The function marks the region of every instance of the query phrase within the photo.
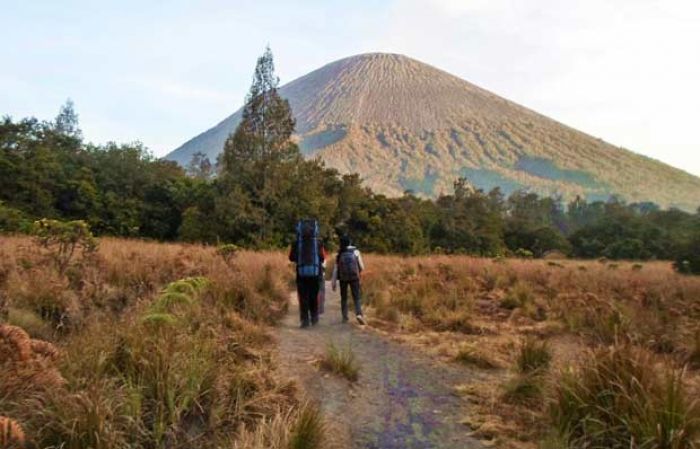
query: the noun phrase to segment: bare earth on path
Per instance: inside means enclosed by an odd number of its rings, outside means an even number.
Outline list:
[[[328,448],[377,449],[428,449],[433,448],[458,449],[482,448],[481,444],[469,435],[469,428],[459,422],[467,413],[468,402],[454,394],[454,386],[462,384],[475,374],[464,368],[439,362],[408,347],[391,341],[368,328],[341,322],[339,295],[327,287],[325,312],[318,325],[307,329],[299,329],[299,313],[296,297],[291,298],[291,307],[288,315],[278,329],[279,343],[279,358],[282,372],[299,381],[309,398],[319,403],[328,423]],[[319,371],[317,364],[331,341],[339,348],[352,348],[360,367],[359,379],[354,385],[342,378]]]

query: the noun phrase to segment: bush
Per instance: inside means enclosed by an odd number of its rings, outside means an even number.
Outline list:
[[[21,211],[16,209],[10,208],[4,205],[2,201],[0,201],[0,233],[25,232],[31,223]]]
[[[700,274],[700,235],[698,235],[680,251],[673,264],[675,270],[683,274],[693,274],[697,275]]]
[[[564,373],[557,388],[550,414],[554,426],[569,448],[672,448],[676,449],[693,448],[700,435],[700,412],[695,402],[691,402],[679,372],[671,372],[664,378],[655,371],[653,359],[646,353],[626,345],[619,345],[591,354],[577,370]]]
[[[86,222],[81,220],[64,222],[57,220],[42,219],[34,223],[33,232],[39,245],[49,251],[49,256],[53,259],[57,266],[60,273],[64,273],[75,255],[76,250],[80,251],[85,255],[92,253],[97,249],[97,242],[92,233],[89,226]]]
[[[531,259],[534,257],[534,253],[528,249],[518,248],[514,253],[515,256],[519,258],[527,259]]]
[[[240,251],[240,247],[234,244],[223,244],[218,247],[216,251],[219,256],[220,256],[228,263],[235,259]]]

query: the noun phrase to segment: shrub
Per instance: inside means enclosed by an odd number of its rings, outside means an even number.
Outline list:
[[[332,341],[327,347],[325,355],[322,359],[320,364],[321,368],[332,373],[343,376],[349,381],[354,382],[358,380],[359,376],[359,367],[355,355],[349,345],[346,349],[339,349]]]
[[[86,222],[81,220],[64,222],[57,220],[43,219],[35,222],[33,232],[39,245],[49,251],[49,255],[56,264],[60,273],[64,273],[75,255],[76,250],[82,251],[83,255],[92,253],[97,249],[97,242],[92,233],[89,226]]]
[[[9,233],[25,231],[31,223],[26,217],[22,211],[5,206],[1,200],[0,203],[0,233]]]
[[[519,258],[527,259],[531,259],[534,257],[534,253],[528,249],[518,248],[514,253],[515,256]]]
[[[218,247],[216,251],[218,255],[222,257],[227,263],[229,263],[234,260],[240,251],[240,247],[234,244],[223,244]]]
[[[664,378],[655,371],[652,358],[646,353],[626,345],[617,345],[590,355],[577,370],[564,373],[556,390],[550,414],[554,426],[561,437],[566,439],[570,448],[588,448],[592,447],[609,448],[692,448],[700,435],[700,413],[695,402],[690,401],[679,372],[671,372]]]
[[[676,271],[683,274],[700,274],[700,232],[694,238],[681,249],[676,257],[673,265]]]

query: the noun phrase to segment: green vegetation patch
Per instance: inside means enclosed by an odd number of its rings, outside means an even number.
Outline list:
[[[592,175],[584,171],[578,170],[574,170],[562,169],[556,166],[552,160],[537,157],[521,156],[516,164],[515,168],[526,172],[531,175],[552,180],[568,182],[590,188],[598,188],[599,184]]]
[[[523,188],[524,186],[518,182],[508,178],[495,170],[464,167],[460,171],[460,175],[463,176],[474,186],[485,191],[489,191],[497,187],[500,188],[503,193],[509,194]]]
[[[404,190],[419,194],[434,195],[435,185],[438,179],[438,174],[426,174],[422,177],[414,177],[410,178],[406,177],[401,177],[399,181]]]
[[[308,155],[335,143],[345,138],[347,134],[347,130],[342,127],[331,128],[330,127],[325,130],[312,134],[308,135],[300,142],[299,147],[303,154]]]

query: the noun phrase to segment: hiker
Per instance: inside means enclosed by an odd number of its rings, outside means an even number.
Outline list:
[[[322,267],[326,258],[326,251],[319,236],[319,223],[315,220],[299,220],[296,229],[296,239],[290,248],[289,261],[296,263],[296,280],[299,303],[301,328],[306,328],[310,325],[317,325],[319,318],[319,301],[320,278],[323,274]]]
[[[360,275],[365,267],[359,250],[351,244],[349,237],[343,236],[340,240],[340,248],[336,260],[332,275],[332,290],[336,291],[336,282],[340,280],[340,287],[342,319],[344,323],[348,321],[347,291],[349,286],[352,294],[354,305],[356,318],[359,323],[363,325],[367,324],[362,312],[361,301]]]

